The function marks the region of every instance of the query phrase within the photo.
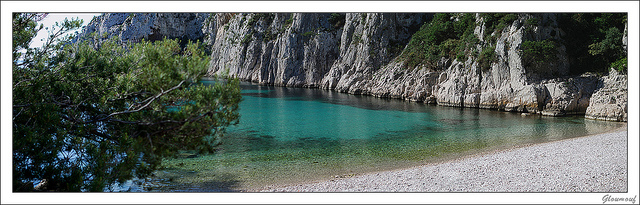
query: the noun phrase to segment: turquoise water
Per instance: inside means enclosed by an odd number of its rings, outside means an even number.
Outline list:
[[[600,133],[622,127],[624,123],[617,123],[586,120],[582,117],[544,117],[536,115],[526,116],[515,113],[479,109],[446,107],[399,100],[352,95],[317,89],[275,87],[241,83],[243,99],[240,105],[240,120],[238,125],[229,127],[215,154],[186,159],[173,159],[165,162],[165,169],[160,171],[160,176],[171,178],[166,190],[224,191],[251,190],[267,186],[322,180],[361,173],[404,168],[434,162],[490,151]]]

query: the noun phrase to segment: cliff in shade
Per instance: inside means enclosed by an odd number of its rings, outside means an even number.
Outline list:
[[[578,114],[591,119],[618,121],[627,121],[627,76],[614,70],[609,75],[601,76],[590,72],[574,73],[575,66],[565,44],[566,30],[561,27],[556,14],[518,14],[504,23],[502,28],[495,29],[488,17],[476,13],[472,34],[474,40],[458,51],[465,53],[464,57],[442,57],[431,63],[413,63],[409,57],[412,37],[416,42],[417,32],[422,29],[434,18],[434,14],[362,13],[333,14],[329,13],[219,13],[215,14],[144,14],[140,15],[116,14],[106,15],[91,22],[85,32],[97,31],[118,35],[124,39],[159,39],[158,36],[187,39],[202,39],[211,51],[210,75],[225,73],[247,81],[280,86],[305,87],[335,90],[341,92],[402,99],[448,106],[483,108],[555,116]],[[523,52],[526,42],[556,42],[547,61],[531,61]],[[460,15],[449,18],[453,22],[462,20]]]
[[[201,39],[205,36],[202,30],[203,21],[210,15],[206,13],[106,13],[96,17],[84,28],[82,33],[77,38],[82,38],[94,33],[98,34],[98,39],[102,40],[116,36],[126,42],[134,43],[139,42],[143,39],[151,41],[160,40],[164,38],[172,39],[195,40]]]

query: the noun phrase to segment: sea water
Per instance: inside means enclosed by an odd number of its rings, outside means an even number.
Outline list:
[[[233,191],[254,190],[269,186],[277,186],[347,177],[357,174],[406,168],[423,164],[432,163],[498,150],[601,133],[621,127],[625,124],[588,120],[582,116],[550,117],[481,109],[447,107],[393,99],[378,98],[370,96],[353,95],[318,89],[265,86],[241,82],[243,100],[240,104],[240,119],[237,125],[230,126],[214,153],[193,158],[182,158],[165,160],[162,169],[155,173],[160,181],[158,191]],[[214,81],[204,81],[206,85]]]

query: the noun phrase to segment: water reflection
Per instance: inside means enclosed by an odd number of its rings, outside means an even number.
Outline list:
[[[273,86],[262,86],[247,82],[243,82],[239,85],[243,91],[243,96],[271,98],[282,98],[288,100],[317,101],[339,105],[344,105],[373,110],[393,110],[409,112],[423,112],[425,107],[424,105],[420,103],[384,98],[379,98],[371,96],[358,95],[354,95],[332,91],[319,89],[296,88]]]
[[[368,96],[353,95],[318,89],[313,89],[265,86],[248,83],[241,83],[244,99],[241,105],[241,117],[240,124],[229,129],[228,137],[220,149],[230,152],[263,151],[275,149],[340,149],[336,142],[347,142],[356,149],[362,145],[391,146],[387,144],[418,143],[429,138],[431,143],[447,143],[451,146],[488,147],[503,143],[499,146],[512,146],[521,143],[535,143],[597,133],[618,126],[614,123],[586,121],[581,117],[567,117],[559,118],[535,116],[524,116],[514,113],[468,108],[445,107],[392,99],[379,98]]]

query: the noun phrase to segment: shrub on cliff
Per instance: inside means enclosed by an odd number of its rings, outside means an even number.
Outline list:
[[[463,60],[471,53],[470,49],[478,40],[473,33],[475,26],[475,14],[468,13],[462,14],[439,13],[435,15],[433,19],[429,22],[424,24],[412,37],[407,46],[399,58],[406,61],[408,67],[412,68],[418,65],[428,65],[426,66],[434,69],[441,57],[456,58]]]
[[[548,39],[540,41],[526,41],[522,42],[521,46],[522,54],[522,59],[525,65],[540,64],[545,63],[552,62],[557,60],[557,47],[555,42],[551,40]]]
[[[198,44],[188,43],[183,50],[176,39],[122,46],[115,38],[101,43],[99,47],[93,45],[91,40],[70,44],[71,37],[64,38],[64,33],[82,25],[76,20],[62,22],[58,31],[53,33],[42,48],[28,48],[38,29],[38,15],[13,13],[13,20],[13,154],[13,191],[33,191],[33,182],[46,181],[44,189],[54,191],[102,191],[115,182],[123,182],[134,177],[143,178],[155,170],[163,157],[171,156],[179,149],[211,150],[214,137],[223,132],[225,127],[236,122],[239,118],[238,105],[241,97],[237,79],[228,79],[211,86],[200,85],[197,81],[205,74],[209,59]]]
[[[491,46],[484,48],[480,53],[478,57],[478,64],[482,70],[487,70],[491,67],[491,63],[492,63],[495,61],[496,57],[495,50],[495,46]]]
[[[562,37],[569,59],[571,65],[570,69],[573,74],[578,74],[586,72],[591,72],[608,73],[609,68],[613,67],[626,74],[626,65],[625,61],[627,53],[626,49],[622,44],[622,39],[624,35],[624,30],[627,23],[627,13],[566,13],[559,15],[558,20],[560,26],[566,34]]]
[[[518,15],[517,14],[509,13],[483,13],[479,16],[483,18],[485,25],[485,31],[484,33],[486,38],[494,32],[500,33],[506,27],[512,24],[513,22],[514,21],[518,19]]]

